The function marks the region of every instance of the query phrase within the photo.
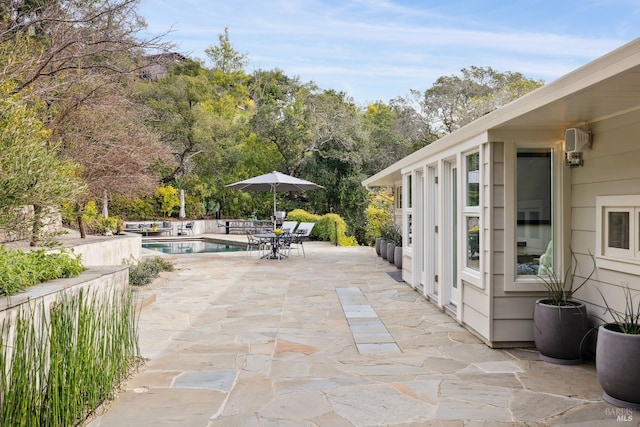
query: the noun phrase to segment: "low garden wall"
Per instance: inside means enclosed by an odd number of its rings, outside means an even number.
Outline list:
[[[101,289],[110,291],[114,289],[125,289],[128,285],[129,281],[127,265],[118,265],[116,266],[98,266],[90,267],[78,277],[53,280],[37,285],[31,287],[26,291],[10,296],[4,296],[0,297],[0,325],[6,319],[16,318],[14,314],[20,309],[23,304],[44,302],[44,307],[48,310],[51,304],[56,301],[60,292],[66,290],[76,292],[81,289],[90,292]]]
[[[139,361],[137,339],[136,304],[135,295],[129,288],[128,265],[91,267],[76,278],[52,280],[32,287],[18,294],[0,298],[0,382],[3,386],[3,392],[0,396],[0,425],[81,425],[87,414],[113,395],[113,390],[128,376]]]
[[[82,254],[82,265],[89,266],[122,265],[124,263],[138,261],[141,257],[141,236],[127,233],[126,234],[104,238],[98,240],[88,239],[68,245],[67,249],[73,249],[73,254]]]

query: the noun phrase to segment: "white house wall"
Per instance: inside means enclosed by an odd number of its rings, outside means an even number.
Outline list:
[[[640,213],[640,60],[640,38],[615,51],[505,106],[491,112],[464,127],[413,153],[363,182],[367,186],[387,186],[421,170],[426,183],[421,198],[414,196],[413,216],[417,201],[425,199],[423,215],[442,222],[446,215],[445,200],[439,187],[437,213],[430,212],[430,178],[435,170],[440,180],[448,162],[455,161],[458,172],[458,260],[461,267],[466,257],[463,250],[467,224],[463,224],[464,154],[480,149],[480,273],[472,275],[460,268],[458,276],[460,297],[456,308],[447,303],[445,288],[441,279],[435,291],[424,293],[492,347],[522,345],[533,341],[533,307],[536,299],[545,296],[544,288],[534,275],[518,276],[516,270],[517,209],[516,204],[517,146],[553,147],[553,226],[554,270],[561,275],[571,264],[573,251],[578,261],[577,283],[590,272],[591,254],[598,253],[597,243],[604,236],[598,223],[603,213],[597,207],[598,202],[622,203],[606,197],[630,195]],[[623,307],[625,285],[640,293],[640,261],[633,260],[622,263],[613,258],[610,245],[608,255],[597,257],[598,268],[590,283],[579,290],[575,297],[586,301],[591,314],[602,315],[602,292],[611,306],[618,309]],[[592,131],[593,146],[583,151],[584,167],[570,168],[564,164],[564,131],[574,127]],[[415,287],[421,277],[416,270],[415,248],[404,247],[403,279]],[[443,272],[443,254],[431,255],[425,250],[424,257],[437,256],[433,273]],[[431,223],[425,221],[424,239],[426,243]],[[447,251],[447,245],[438,241],[434,249]],[[638,252],[640,259],[640,229],[635,235]],[[404,208],[400,222],[413,210]],[[623,265],[618,270],[612,265]]]
[[[584,167],[572,169],[571,228],[571,246],[577,257],[579,266],[578,275],[583,278],[590,272],[592,264],[590,254],[596,253],[596,196],[640,195],[640,111],[635,111],[610,119],[591,124],[593,143],[592,148],[584,152]],[[589,311],[592,315],[603,317],[603,300],[599,290],[606,296],[608,303],[618,310],[623,310],[624,305],[623,288],[628,285],[632,290],[640,291],[640,279],[637,275],[601,268],[600,260],[596,260],[598,267],[592,281],[577,292],[576,297],[585,300],[589,306]]]

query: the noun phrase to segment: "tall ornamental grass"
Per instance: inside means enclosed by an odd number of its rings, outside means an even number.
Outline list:
[[[2,340],[0,344],[0,426],[72,426],[81,424],[103,401],[113,398],[119,385],[140,363],[137,329],[137,318],[133,294],[130,288],[120,289],[113,288],[100,293],[83,290],[63,293],[48,309],[42,301],[25,305],[11,322],[5,318],[0,329]]]

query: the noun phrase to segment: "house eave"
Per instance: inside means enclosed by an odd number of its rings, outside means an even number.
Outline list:
[[[571,127],[588,128],[592,123],[640,108],[640,38],[639,38],[544,86],[500,108],[493,111],[448,135],[402,159],[362,182],[367,187],[388,185],[401,179],[401,170],[441,151],[483,134],[489,135],[492,130],[502,131],[528,129],[542,130],[554,132],[562,139],[564,130]]]

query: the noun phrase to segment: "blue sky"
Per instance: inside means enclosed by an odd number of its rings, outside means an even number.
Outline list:
[[[176,43],[178,51],[207,62],[205,48],[218,43],[218,36],[228,26],[231,42],[236,50],[249,56],[247,70],[280,68],[289,76],[299,76],[303,82],[314,81],[320,88],[344,91],[360,105],[380,100],[387,102],[393,98],[406,95],[410,89],[425,91],[440,76],[458,74],[460,69],[472,66],[489,66],[501,72],[512,71],[549,82],[638,37],[640,17],[640,0],[532,0],[528,1],[512,0],[262,0],[141,0],[139,12],[147,21],[149,33],[156,34],[172,29],[165,39]]]

